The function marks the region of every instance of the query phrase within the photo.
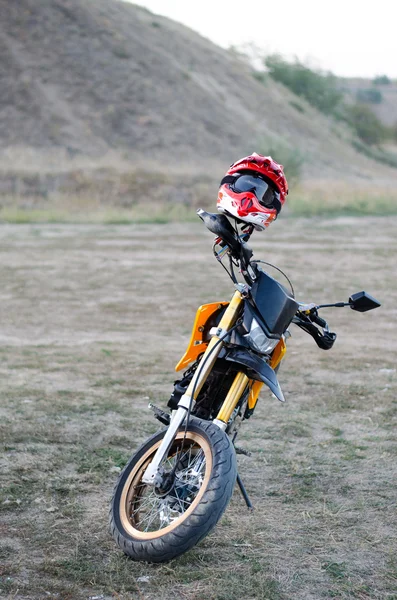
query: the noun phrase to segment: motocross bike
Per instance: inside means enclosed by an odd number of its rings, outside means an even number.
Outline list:
[[[168,412],[150,404],[153,414],[165,427],[152,436],[137,450],[121,473],[115,488],[110,510],[110,530],[119,547],[135,560],[155,563],[168,561],[182,554],[195,545],[213,529],[229,503],[236,480],[248,507],[253,507],[237,471],[235,439],[241,422],[252,417],[262,385],[267,386],[278,400],[285,402],[276,373],[286,353],[286,340],[289,336],[288,328],[292,322],[311,335],[321,349],[331,349],[337,335],[329,330],[327,322],[318,314],[319,308],[349,306],[354,310],[363,312],[380,306],[379,302],[364,292],[353,294],[347,302],[320,305],[299,303],[295,298],[291,282],[291,293],[260,267],[247,243],[254,226],[231,221],[223,214],[211,214],[199,208],[198,213],[208,229],[216,235],[213,247],[214,254],[230,276],[236,288],[230,302],[216,302],[201,306],[197,312],[188,348],[176,367],[176,371],[185,370],[182,377],[176,382],[168,404]],[[239,284],[235,274],[236,267],[245,281]]]

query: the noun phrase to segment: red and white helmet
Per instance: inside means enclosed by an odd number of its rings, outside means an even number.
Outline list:
[[[283,171],[283,166],[274,161],[270,156],[266,157],[253,152],[253,154],[243,158],[232,164],[222,179],[218,195],[217,206],[218,210],[234,217],[244,222],[254,225],[255,229],[263,230],[275,219],[280,211],[288,193],[288,184]]]

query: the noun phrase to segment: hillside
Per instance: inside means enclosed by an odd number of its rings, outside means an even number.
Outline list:
[[[238,157],[254,150],[265,152],[268,146],[281,142],[305,154],[304,176],[307,181],[339,177],[355,183],[364,177],[389,182],[396,182],[397,171],[375,163],[355,151],[350,142],[351,134],[269,79],[262,83],[256,80],[248,66],[231,53],[221,49],[184,26],[131,4],[113,0],[0,0],[0,155],[1,159],[0,192],[8,195],[31,194],[50,197],[56,192],[79,193],[89,190],[93,180],[97,191],[106,196],[131,198],[139,187],[130,172],[162,173],[157,179],[157,195],[161,199],[164,186],[168,186],[167,197],[172,197],[182,182],[208,183],[212,192],[226,166]]]
[[[372,102],[367,102],[368,105],[374,112],[381,122],[390,127],[397,125],[397,82],[389,80],[387,83],[381,83],[375,84],[373,80],[362,78],[341,78],[341,88],[344,92],[347,99],[353,102],[357,101],[360,97],[365,99],[365,94],[376,94]]]

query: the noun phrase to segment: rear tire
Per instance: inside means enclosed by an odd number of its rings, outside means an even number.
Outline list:
[[[184,434],[184,427],[180,429],[171,447],[164,465],[169,471],[179,461],[174,486],[168,493],[162,494],[142,482],[142,477],[162,440],[165,430],[156,433],[140,447],[122,472],[115,488],[110,510],[110,530],[119,547],[134,560],[157,563],[168,561],[182,554],[195,545],[213,529],[225,510],[231,498],[237,474],[235,451],[227,435],[211,422],[192,418],[189,422],[182,455],[179,454]]]

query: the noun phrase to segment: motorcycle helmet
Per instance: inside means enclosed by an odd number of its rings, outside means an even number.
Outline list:
[[[227,171],[221,182],[218,195],[217,206],[218,210],[243,222],[251,224],[258,230],[264,230],[271,222],[277,218],[288,193],[288,184],[283,171],[283,166],[274,161],[270,156],[266,157],[256,153],[243,158],[232,164]]]

